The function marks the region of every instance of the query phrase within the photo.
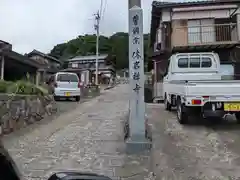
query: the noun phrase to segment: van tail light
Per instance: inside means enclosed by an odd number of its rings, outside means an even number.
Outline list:
[[[193,105],[199,105],[203,102],[199,99],[193,99],[192,102]]]
[[[54,87],[56,87],[57,89],[58,85],[57,83],[56,83],[54,83]]]

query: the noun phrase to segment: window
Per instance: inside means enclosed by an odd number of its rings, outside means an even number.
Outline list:
[[[213,66],[212,65],[212,60],[210,58],[204,57],[203,57],[201,61],[201,67],[206,68]]]
[[[78,78],[77,75],[71,74],[58,74],[57,79],[57,81],[66,82],[70,82],[68,81],[73,82],[78,82]]]
[[[214,42],[215,40],[215,26],[214,19],[202,19],[200,20],[188,20],[188,43],[191,44],[201,43]]]
[[[200,68],[200,58],[190,58],[190,62],[189,67],[192,68]]]
[[[208,68],[212,66],[212,59],[207,57],[202,57],[200,60],[200,57],[192,57],[188,58],[179,58],[178,63],[178,67],[181,68]]]
[[[78,68],[78,63],[72,63],[72,68]]]
[[[181,68],[188,68],[188,58],[180,58],[178,61],[178,67]]]

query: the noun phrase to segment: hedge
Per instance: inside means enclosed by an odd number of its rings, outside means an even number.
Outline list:
[[[44,95],[48,94],[48,90],[40,86],[36,86],[36,85],[27,81],[22,80],[14,82],[0,80],[0,93],[16,94],[29,95]]]

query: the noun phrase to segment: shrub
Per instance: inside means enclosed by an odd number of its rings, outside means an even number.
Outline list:
[[[7,91],[7,89],[13,82],[8,81],[0,80],[0,93],[6,93]]]
[[[48,91],[42,87],[38,86],[35,85],[31,83],[26,81],[21,80],[16,82],[15,82],[9,85],[6,90],[7,93],[19,94],[28,95],[44,95],[48,94]]]

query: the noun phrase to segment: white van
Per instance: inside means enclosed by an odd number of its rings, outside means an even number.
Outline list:
[[[62,97],[67,98],[74,98],[77,100],[75,101],[80,101],[81,91],[81,87],[79,78],[76,73],[64,72],[59,72],[50,77],[48,84],[50,85],[52,93],[53,93],[55,101]]]

